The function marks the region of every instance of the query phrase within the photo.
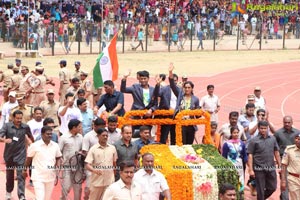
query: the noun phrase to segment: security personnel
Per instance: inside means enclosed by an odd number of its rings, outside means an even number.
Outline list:
[[[60,105],[64,105],[65,95],[67,93],[67,89],[68,89],[70,85],[70,81],[71,77],[69,70],[66,68],[67,62],[65,60],[61,60],[59,63],[61,68],[59,72],[60,85],[59,90],[59,99]]]
[[[282,163],[281,184],[281,190],[285,190],[288,184],[288,186],[290,199],[293,200],[300,199],[300,167],[299,163],[300,157],[300,134],[299,134],[295,136],[295,143],[296,144],[287,146],[283,155],[282,159]],[[287,185],[286,181],[287,179],[288,183]]]
[[[44,72],[43,74],[46,78],[46,84],[51,84],[49,85],[55,86],[55,83],[54,83],[52,78],[47,76]],[[36,67],[40,66],[43,64],[39,61],[38,60],[35,64]]]
[[[19,67],[21,66],[22,62],[20,59],[15,59],[16,66]]]
[[[89,101],[89,105],[90,105],[92,109],[93,107],[93,103],[92,88],[93,86],[91,80],[88,79],[88,73],[83,71],[81,71],[80,79],[81,81],[81,85],[80,87],[85,90],[85,94],[84,98],[88,100]]]
[[[19,69],[20,71],[19,67],[15,66],[14,68],[13,66],[13,75],[11,77],[11,82],[9,86],[8,87],[9,91],[15,91],[15,92],[19,91],[19,89],[20,83],[22,79],[22,75],[19,74]]]
[[[34,80],[30,82],[31,88],[30,92],[31,100],[30,104],[36,107],[37,106],[39,106],[42,101],[46,100],[45,90],[46,82],[46,78],[43,74],[44,70],[44,67],[40,66],[36,66],[35,69],[34,76],[35,74]]]
[[[31,97],[29,92],[31,88],[30,82],[31,82],[34,78],[30,72],[29,74],[29,68],[26,66],[22,66],[21,69],[22,78],[20,82],[19,91],[20,92],[26,93],[25,94],[25,104],[30,104],[31,100],[30,97]]]
[[[12,113],[17,110],[23,111],[22,112],[23,114],[22,123],[26,123],[32,119],[32,116],[34,109],[32,105],[25,104],[25,93],[22,93],[20,92],[16,94],[16,98],[18,102],[18,106],[17,106],[11,110],[9,119],[11,122],[13,118]]]
[[[82,72],[80,69],[81,65],[82,64],[78,61],[77,61],[74,63],[75,67],[75,71],[72,77],[72,78],[76,78],[75,77],[79,79],[80,79],[80,76]]]
[[[4,81],[3,87],[3,91],[4,101],[7,102],[8,100],[8,96],[9,92],[8,87],[11,83],[11,78],[13,74],[13,64],[8,64],[7,67],[8,70],[2,71],[0,71],[0,82]]]

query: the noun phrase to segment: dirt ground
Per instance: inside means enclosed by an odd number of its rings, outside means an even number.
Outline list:
[[[218,51],[214,52],[210,51],[188,52],[174,52],[144,53],[136,52],[123,54],[119,53],[118,55],[119,65],[119,76],[123,75],[128,69],[132,69],[133,75],[136,71],[146,69],[153,75],[160,73],[167,73],[169,63],[173,62],[175,66],[175,72],[179,75],[185,74],[189,76],[209,76],[215,74],[240,68],[255,66],[270,63],[276,63],[299,60],[300,56],[300,52],[297,50],[266,50],[264,51]],[[40,61],[45,68],[45,73],[50,76],[54,77],[58,77],[58,73],[59,67],[58,62],[62,59],[67,60],[69,69],[74,71],[74,61],[80,61],[81,63],[82,69],[88,72],[91,72],[96,62],[97,55],[93,54],[94,55],[75,55],[47,56],[36,58],[27,58],[29,57],[22,58],[22,65],[26,65],[33,70],[36,61]],[[14,63],[14,57],[7,57],[0,61],[0,69],[5,70],[8,63]]]

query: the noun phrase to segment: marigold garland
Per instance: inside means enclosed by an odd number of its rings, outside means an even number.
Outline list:
[[[157,118],[137,119],[133,119],[133,117],[142,117],[146,115],[147,110],[135,110],[129,111],[125,113],[124,117],[119,117],[118,120],[120,128],[123,124],[138,125],[167,125],[176,124],[176,145],[182,146],[182,126],[196,125],[201,124],[205,125],[205,135],[204,144],[213,144],[213,142],[210,133],[210,114],[200,109],[194,110],[185,110],[181,111],[176,115],[175,119],[167,118]],[[171,116],[174,114],[174,110],[156,110],[153,114],[153,116]],[[183,119],[184,116],[194,116],[200,118]],[[160,127],[157,132],[157,138],[160,138]]]
[[[159,171],[164,175],[167,181],[172,195],[172,199],[177,200],[193,200],[194,195],[193,190],[193,184],[192,170],[188,169],[186,164],[182,161],[174,156],[167,145],[145,145],[140,151],[141,154],[147,153],[153,153],[155,160],[154,162],[157,169]]]

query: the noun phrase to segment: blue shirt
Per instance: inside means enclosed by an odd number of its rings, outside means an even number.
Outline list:
[[[144,35],[143,32],[144,31],[139,31],[138,34],[138,40],[143,40]]]
[[[119,103],[122,104],[122,108],[116,113],[118,116],[123,116],[125,113],[125,111],[123,107],[124,105],[124,94],[118,91],[114,91],[114,93],[112,94],[106,94],[102,95],[98,102],[97,101],[97,105],[99,108],[104,104],[106,108],[107,113],[108,112],[111,112]]]
[[[153,144],[154,142],[150,140],[149,140],[146,142],[144,142],[141,138],[137,140],[133,143],[137,146],[138,150],[138,153],[142,147],[149,144]]]
[[[87,109],[86,112],[81,112],[82,118],[83,119],[82,122],[83,136],[87,133],[91,131],[92,129],[92,125],[94,114],[93,116],[93,111],[91,109]]]
[[[52,140],[54,142],[58,143],[58,135],[56,133],[52,133],[51,141]],[[37,141],[43,138],[41,138],[41,133],[40,135],[38,135],[35,141]]]

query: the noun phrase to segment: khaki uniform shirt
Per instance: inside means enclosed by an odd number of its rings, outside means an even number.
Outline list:
[[[30,80],[31,76],[30,72],[29,74],[28,72],[21,80],[20,82],[19,91],[26,92],[31,88],[29,80]]]
[[[93,89],[93,85],[91,80],[87,79],[85,79],[82,83],[80,87],[86,91],[87,92],[91,92],[92,94]]]
[[[11,84],[9,86],[10,89],[11,87],[10,91],[18,91],[19,89],[20,83],[22,79],[22,76],[19,74],[14,74],[11,78]]]
[[[77,90],[78,89],[76,89],[72,86],[71,86],[67,89],[67,93],[71,93],[75,94]]]
[[[62,105],[64,104],[65,96],[66,92],[67,94],[67,90],[70,84],[70,81],[71,77],[70,73],[66,67],[64,67],[60,69],[59,74],[59,78],[60,82],[63,82],[63,84],[60,88],[59,92],[61,93],[59,100],[60,104]]]
[[[39,83],[39,84],[33,86],[34,90],[34,92],[39,93],[45,93],[46,79],[47,78],[43,75],[39,75],[37,76],[36,77],[36,78]]]
[[[72,78],[76,78],[75,77],[79,79],[80,81],[80,76],[82,72],[81,70],[77,71],[75,70],[74,74],[73,74]]]
[[[43,75],[39,75],[35,77],[33,82],[32,80],[31,87],[34,88],[34,89],[30,95],[30,104],[34,106],[36,106],[40,105],[40,103],[46,99],[45,91],[46,81],[46,77]]]
[[[100,176],[96,174],[92,173],[91,178],[91,185],[95,187],[107,186],[113,183],[115,179],[114,178],[114,167],[116,166],[112,165],[116,162],[117,158],[117,153],[115,147],[111,145],[107,144],[106,146],[102,146],[98,143],[99,144],[96,144],[89,150],[86,158],[85,161],[86,162],[90,164],[97,170],[100,170],[104,173]]]
[[[22,112],[23,114],[22,123],[26,123],[25,124],[32,119],[33,111],[34,111],[34,107],[31,105],[26,105],[26,103],[24,107],[22,107],[18,106],[12,109],[10,113],[9,120],[10,121],[12,121],[13,117],[12,118],[12,113],[17,110],[23,111]]]
[[[64,82],[64,84],[68,84],[71,82],[69,82],[71,78],[71,77],[70,73],[66,67],[64,67],[60,69],[59,74],[59,80]]]
[[[85,90],[86,94],[88,92],[90,92],[90,95],[86,98],[89,102],[92,107],[93,107],[93,86],[92,81],[86,78],[82,83],[80,87]]]
[[[0,82],[2,82],[3,80],[4,84],[4,85],[2,86],[7,87],[11,84],[11,78],[13,75],[13,71],[11,70],[5,70],[4,72],[0,74]]]
[[[300,184],[300,179],[294,176],[289,174],[290,173],[296,174],[300,175],[300,167],[299,163],[300,157],[300,149],[295,145],[288,145],[286,148],[282,157],[282,164],[283,164],[287,166],[287,176],[289,191],[291,196],[296,194],[296,197],[299,193],[295,191],[298,191],[299,190]],[[299,199],[299,197],[297,197],[293,199]]]
[[[40,107],[43,109],[43,118],[51,118],[53,119],[56,126],[58,126],[59,125],[58,116],[57,114],[59,106],[59,102],[55,101],[52,103],[51,103],[47,100],[43,101],[42,101],[39,106]]]
[[[300,167],[299,163],[300,159],[300,149],[295,145],[288,145],[286,148],[282,157],[282,164],[287,165],[287,171],[291,173],[298,174],[300,175]]]

